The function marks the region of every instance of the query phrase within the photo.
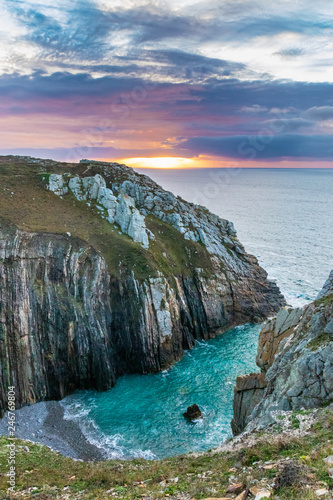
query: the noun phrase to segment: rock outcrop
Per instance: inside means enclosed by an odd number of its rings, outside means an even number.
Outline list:
[[[48,160],[6,159],[6,168],[10,169],[12,163],[20,174],[12,179],[21,183],[15,190],[23,193],[19,210],[6,212],[6,218],[0,220],[0,414],[6,407],[7,386],[16,386],[17,407],[48,399],[59,399],[78,389],[94,388],[102,390],[112,387],[117,377],[126,373],[144,373],[160,371],[181,358],[185,350],[192,347],[197,339],[208,339],[238,324],[263,320],[277,311],[285,302],[275,283],[269,281],[265,272],[254,257],[247,254],[237,238],[232,224],[210,213],[207,209],[186,202],[165,191],[151,180],[122,165],[104,163],[60,164]],[[39,217],[41,209],[45,211],[43,227],[67,227],[63,233],[33,230],[34,219],[29,215],[32,208]],[[66,226],[61,225],[59,211],[66,217]],[[75,211],[75,219],[71,220],[71,210]],[[31,230],[24,230],[26,220]]]
[[[333,271],[318,296],[317,300],[310,304],[298,309],[283,308],[279,311],[278,315],[264,326],[260,334],[257,361],[257,365],[261,368],[261,372],[238,377],[235,390],[234,407],[234,418],[232,422],[232,427],[234,434],[239,434],[245,429],[250,431],[275,422],[274,415],[281,411],[315,408],[330,403],[333,398]]]
[[[333,270],[332,270],[328,278],[323,287],[323,288],[318,295],[317,299],[319,299],[325,296],[327,296],[331,294],[333,294]]]
[[[51,174],[49,177],[48,189],[52,191],[59,197],[71,192],[78,201],[86,201],[90,205],[93,201],[101,212],[101,216],[105,218],[111,223],[116,223],[124,233],[131,237],[136,242],[140,242],[144,249],[149,247],[148,232],[145,223],[145,218],[135,206],[133,198],[121,193],[116,198],[111,189],[106,187],[105,179],[99,174],[89,177],[72,176],[69,174]]]
[[[194,404],[187,408],[186,412],[183,413],[183,415],[187,420],[192,421],[202,417],[202,413],[198,405]]]
[[[233,407],[234,405],[234,417],[231,423],[231,425],[234,435],[240,434],[244,429],[247,423],[247,420],[256,406],[262,399],[267,384],[264,373],[254,373],[247,375],[238,377],[236,383]]]

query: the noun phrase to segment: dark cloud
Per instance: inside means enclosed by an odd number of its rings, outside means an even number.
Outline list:
[[[305,50],[302,48],[291,48],[287,49],[284,49],[273,53],[273,55],[281,57],[282,59],[286,59],[287,60],[299,57],[305,54]]]
[[[238,125],[243,122],[245,131],[250,125],[254,132],[260,129],[268,118],[273,121],[282,119],[289,123],[290,130],[308,126],[315,120],[332,118],[333,102],[333,84],[327,83],[286,82],[272,81],[241,81],[234,78],[223,80],[209,79],[202,84],[193,84],[155,83],[139,78],[109,75],[94,79],[89,73],[72,74],[67,72],[59,72],[49,75],[38,72],[28,77],[16,74],[0,76],[0,104],[3,111],[10,106],[17,107],[37,112],[44,108],[45,112],[62,111],[61,104],[63,102],[67,110],[75,115],[76,107],[82,105],[88,116],[92,111],[100,112],[100,107],[116,98],[123,104],[134,101],[138,110],[146,109],[164,118],[168,116],[183,120],[184,126],[189,123],[201,121],[207,125],[228,126],[231,134],[233,129],[229,119],[234,118]],[[205,58],[194,59],[195,63],[209,64]],[[182,61],[183,54],[177,54]],[[326,104],[320,108],[319,103]]]
[[[301,118],[289,118],[291,119],[286,118],[281,121],[281,119],[271,120],[270,120],[264,123],[273,130],[276,125],[278,130],[279,128],[279,122],[283,124],[282,131],[285,132],[287,131],[290,132],[296,131],[305,128],[309,128],[314,127],[315,123],[313,121],[304,119],[304,118],[299,117]]]
[[[146,50],[132,50],[129,56],[118,58],[122,60],[141,61],[146,65],[153,67],[158,74],[168,76],[177,79],[181,78],[194,83],[199,83],[211,77],[224,77],[237,76],[248,69],[245,64],[214,58],[207,57],[199,54],[195,54],[178,50]],[[156,63],[159,65],[157,70]]]
[[[45,55],[55,58],[70,58],[75,56],[81,59],[84,58],[97,59],[101,58],[110,47],[109,43],[105,40],[107,36],[114,27],[108,22],[108,18],[103,11],[99,10],[89,1],[81,0],[68,9],[66,13],[68,20],[64,23],[60,23],[55,18],[50,15],[43,14],[39,10],[31,8],[26,4],[22,3],[18,4],[12,0],[8,0],[7,8],[20,20],[20,22],[27,28],[28,32],[23,39],[37,45],[43,50]]]
[[[198,98],[202,107],[217,112],[222,108],[227,110],[229,108],[235,109],[236,105],[240,112],[243,107],[254,107],[259,110],[258,106],[269,109],[276,108],[273,116],[285,115],[279,110],[284,110],[290,108],[300,111],[306,111],[309,107],[318,106],[318,101],[333,107],[333,83],[316,83],[285,81],[241,81],[232,79],[221,82],[212,82],[204,86],[197,88],[190,88],[189,93],[194,97]]]
[[[5,7],[29,30],[24,39],[39,46],[44,52],[45,57],[60,60],[64,58],[101,62],[105,56],[114,56],[115,34],[124,33],[129,39],[127,50],[128,54],[134,49],[158,42],[176,39],[196,49],[198,42],[213,41],[217,43],[233,41],[240,44],[262,36],[272,36],[283,33],[290,32],[315,36],[319,33],[330,33],[333,27],[333,21],[329,19],[325,22],[307,18],[306,14],[300,17],[298,12],[293,15],[289,12],[287,16],[267,16],[258,5],[254,10],[250,8],[242,9],[242,2],[238,3],[237,9],[232,12],[231,4],[227,5],[216,3],[212,7],[198,4],[180,13],[165,6],[155,5],[151,2],[127,9],[107,10],[99,9],[92,0],[78,0],[74,2],[64,2],[63,9],[67,21],[61,22],[55,18],[52,10],[39,7],[32,8],[28,2],[19,2],[8,0]],[[177,64],[177,58],[180,62],[181,56],[167,51],[162,57],[170,63]],[[295,48],[276,53],[282,56],[294,57],[300,54],[300,49]],[[148,59],[152,55],[146,52]],[[198,64],[193,59],[191,63]],[[189,52],[188,57],[192,57]]]
[[[317,121],[324,121],[328,120],[333,119],[333,106],[323,106],[319,107],[313,107],[307,110],[303,115],[307,117]]]
[[[333,154],[333,142],[331,136],[323,135],[311,135],[313,136],[292,134],[280,135],[275,135],[273,131],[266,130],[261,134],[250,136],[216,137],[196,137],[189,139],[181,145],[184,149],[192,152],[192,154],[205,154],[245,160],[264,159],[295,158],[309,158],[327,160],[332,160]]]
[[[11,75],[4,75],[0,77],[0,94],[1,98],[12,98],[19,101],[22,100],[35,99],[40,102],[43,99],[69,99],[81,97],[89,99],[91,101],[98,98],[108,97],[117,92],[124,92],[129,91],[138,85],[142,85],[142,81],[138,78],[116,78],[108,76],[98,78],[94,78],[87,73],[83,74],[73,74],[66,72],[58,72],[51,75],[41,75],[38,73],[31,76],[19,75],[15,74]]]

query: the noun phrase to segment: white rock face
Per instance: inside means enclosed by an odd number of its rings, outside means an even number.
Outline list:
[[[101,175],[98,174],[93,177],[86,177],[82,179],[78,176],[69,179],[69,187],[72,192],[77,199],[81,201],[86,200],[96,200],[99,194],[99,190],[106,187],[105,181]]]
[[[121,228],[123,232],[127,234],[136,242],[140,242],[144,248],[149,248],[149,241],[147,232],[145,224],[145,219],[143,215],[136,209],[134,201],[131,197],[126,195],[120,194],[118,198],[119,202],[117,206],[115,221]]]
[[[68,188],[64,180],[62,175],[55,174],[51,174],[49,178],[49,180],[48,189],[52,191],[59,196],[61,196],[68,193]]]
[[[209,212],[198,205],[188,204],[181,199],[166,191],[146,177],[144,176],[142,183],[134,182],[127,180],[122,183],[119,187],[122,194],[126,194],[134,199],[136,206],[140,206],[140,212],[145,215],[151,213],[161,220],[169,223],[183,235],[185,239],[203,243],[211,254],[215,254],[233,267],[235,272],[241,272],[241,268],[237,268],[239,260],[234,258],[234,254],[244,254],[244,250],[239,242],[233,241],[236,233],[232,223],[217,216]]]
[[[86,200],[86,195],[83,191],[83,188],[82,181],[79,177],[74,177],[69,179],[69,187],[72,192],[76,198],[80,201]]]
[[[100,175],[98,174],[93,177],[86,177],[82,179],[83,192],[86,194],[86,199],[91,200],[98,200],[99,192],[100,188],[106,188],[106,184],[104,178]]]
[[[108,188],[104,187],[100,187],[98,193],[97,202],[105,208],[105,209],[109,210],[115,208],[117,204],[118,204],[117,199],[113,194],[112,190]]]
[[[120,194],[118,198],[119,204],[118,202],[115,221],[121,228],[123,232],[127,233],[132,215],[136,209],[135,208],[134,200],[129,196]]]
[[[136,210],[132,215],[128,229],[127,234],[135,241],[142,243],[142,246],[147,249],[149,248],[149,241],[147,232],[145,224],[145,219],[143,215],[142,215]]]
[[[149,249],[149,244],[148,231],[145,224],[145,218],[135,206],[133,198],[125,194],[119,194],[118,198],[115,197],[112,190],[106,187],[106,183],[104,178],[98,174],[92,177],[87,177],[81,178],[78,176],[67,178],[61,175],[51,174],[48,188],[56,194],[61,195],[66,194],[70,189],[78,201],[86,201],[90,207],[91,201],[95,201],[99,210],[103,211],[104,208],[107,212],[107,220],[111,223],[115,223],[119,225],[122,231],[133,239],[133,241],[140,243],[145,249]]]
[[[171,337],[172,335],[172,324],[168,301],[166,297],[166,283],[164,278],[150,278],[150,287],[152,298],[153,305],[156,312],[156,316],[160,333],[162,338]]]

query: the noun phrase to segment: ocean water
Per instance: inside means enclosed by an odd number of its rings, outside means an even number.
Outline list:
[[[139,172],[148,175],[164,188],[189,201],[203,205],[221,217],[233,222],[239,238],[248,252],[254,254],[268,273],[270,278],[276,280],[290,305],[300,306],[315,298],[333,267],[333,169],[216,169],[174,170],[140,169]]]
[[[108,458],[127,458],[141,457],[153,459],[166,457],[193,451],[204,451],[214,447],[231,435],[232,403],[236,375],[257,371],[255,360],[258,336],[260,329],[260,325],[244,325],[236,328],[208,342],[200,341],[193,350],[187,352],[181,361],[162,373],[145,375],[127,375],[117,380],[116,386],[107,392],[82,391],[66,398],[61,402],[65,407],[65,418],[71,418],[77,421],[88,440],[100,448]],[[194,424],[186,422],[183,413],[193,403],[197,403],[205,416]]]
[[[108,392],[82,391],[61,401],[65,408],[65,418],[76,420],[87,438],[101,449],[107,458],[125,458],[142,457],[153,459],[194,451],[204,451],[216,446],[231,436],[231,429],[233,390],[237,375],[256,371],[255,359],[260,325],[245,325],[234,329],[211,341],[198,343],[192,351],[186,353],[183,359],[169,370],[159,374],[125,376],[118,380],[116,386]],[[233,221],[239,237],[247,251],[256,255],[271,279],[275,279],[291,305],[300,306],[314,299],[327,277],[333,265],[333,170],[264,170],[260,169],[242,170],[201,169],[176,171],[162,170],[139,170],[151,177],[164,187],[187,200],[202,204],[222,217]],[[195,424],[187,423],[182,414],[188,406],[195,403],[203,410],[204,418]]]

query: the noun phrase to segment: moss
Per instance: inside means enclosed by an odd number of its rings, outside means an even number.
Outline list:
[[[333,301],[333,294],[330,294],[314,301],[314,305],[318,306],[323,305],[325,306],[331,304]]]
[[[326,344],[332,340],[332,335],[331,335],[327,333],[321,333],[315,338],[307,344],[307,348],[313,351],[315,351]]]
[[[202,269],[201,276],[209,278],[213,273],[213,265],[209,254],[205,246],[200,243],[185,239],[179,231],[169,224],[156,218],[150,214],[146,219],[146,224],[149,230],[153,232],[157,239],[150,244],[150,253],[156,268],[160,270],[165,276],[170,277],[181,274],[194,276],[198,268]]]

